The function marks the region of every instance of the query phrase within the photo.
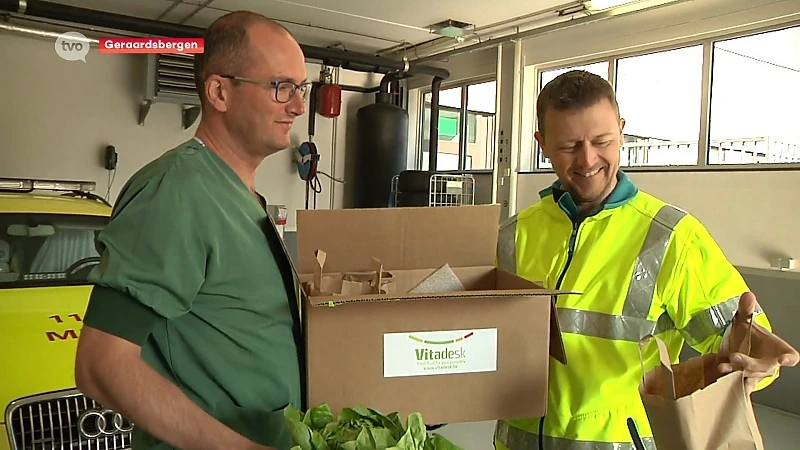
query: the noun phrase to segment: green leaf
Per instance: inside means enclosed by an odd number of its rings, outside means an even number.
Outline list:
[[[322,405],[311,409],[306,412],[303,422],[315,430],[322,430],[330,423],[336,421],[330,407],[326,404]]]
[[[426,428],[424,422],[420,413],[413,413],[408,416],[407,425],[406,436],[410,436],[410,440],[409,444],[414,446],[408,450],[424,450],[424,446],[427,436]]]
[[[297,422],[302,422],[303,418],[303,415],[301,411],[297,409],[290,405],[284,409],[284,416],[286,420]]]
[[[463,450],[462,448],[456,445],[447,439],[443,436],[438,434],[433,434],[426,442],[425,450]]]
[[[357,441],[353,440],[353,441],[346,442],[341,444],[338,448],[341,450],[359,450],[358,446]]]
[[[303,413],[288,407],[284,413],[287,425],[295,445],[291,450],[463,450],[440,435],[428,436],[421,413],[409,414],[405,427],[397,413],[385,415],[374,409],[358,406],[351,408],[343,408],[336,417],[328,405],[322,404]]]
[[[395,440],[397,440],[406,432],[401,422],[397,413],[393,413],[387,416],[381,414],[380,412],[370,409],[374,419],[381,428],[384,428],[390,431]]]
[[[355,441],[360,433],[360,428],[351,427],[344,425],[340,424],[340,428],[336,429],[336,437],[337,441],[341,443]]]
[[[373,428],[371,432],[376,444],[375,448],[378,450],[384,450],[393,446],[397,445],[397,439],[392,435],[391,431],[385,428]]]
[[[315,450],[332,450],[328,444],[322,436],[322,435],[317,432],[313,432],[311,439],[312,448]]]
[[[369,417],[369,411],[364,408],[358,407],[353,408],[343,408],[339,414],[339,422],[348,422],[360,420],[364,419]]]
[[[292,437],[293,442],[303,450],[316,450],[312,444],[313,430],[301,421],[290,418],[286,420],[288,428]]]
[[[359,450],[363,450],[376,449],[377,447],[374,436],[372,434],[371,429],[367,426],[363,426],[356,440]]]

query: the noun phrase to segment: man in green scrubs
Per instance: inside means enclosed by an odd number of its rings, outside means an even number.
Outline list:
[[[297,285],[283,245],[264,208],[266,202],[255,190],[255,170],[266,157],[290,146],[289,132],[295,118],[304,113],[308,85],[303,52],[287,30],[262,16],[239,11],[220,18],[206,30],[204,55],[196,55],[196,78],[203,110],[196,137],[170,150],[137,172],[122,189],[110,223],[97,240],[103,259],[90,278],[96,283],[85,318],[76,360],[75,381],[82,392],[135,423],[133,446],[136,450],[189,449],[289,449],[292,443],[284,427],[283,410],[288,404],[302,409],[304,352],[298,310]]]

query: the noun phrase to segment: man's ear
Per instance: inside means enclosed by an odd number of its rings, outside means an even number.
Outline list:
[[[534,138],[535,138],[538,144],[542,154],[547,158],[549,158],[549,151],[548,151],[545,143],[545,139],[543,135],[540,131],[536,131],[534,134]]]
[[[227,83],[224,83],[224,79],[216,75],[213,75],[207,79],[204,85],[206,98],[210,106],[220,112],[224,112],[227,111],[227,104],[229,100],[229,95]]]
[[[626,122],[624,118],[621,118],[620,121],[620,132],[622,135]]]

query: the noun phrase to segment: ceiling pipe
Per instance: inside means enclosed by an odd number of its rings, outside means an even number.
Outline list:
[[[205,30],[201,28],[130,16],[38,0],[0,0],[0,10],[23,16],[29,16],[93,26],[102,27],[149,35],[182,38],[202,37]],[[321,60],[323,64],[361,72],[384,73],[398,72],[410,75],[426,75],[447,79],[451,75],[446,69],[428,66],[420,63],[411,63],[407,60],[399,60],[358,52],[300,44],[306,59]]]
[[[672,0],[662,4],[637,9],[633,8],[616,8],[595,13],[582,17],[561,21],[556,23],[490,39],[479,43],[420,58],[414,59],[411,63],[422,64],[445,59],[462,54],[494,48],[514,41],[536,37],[554,32],[561,31],[607,20],[612,18],[625,16],[640,12],[687,2],[695,0]]]
[[[30,35],[42,38],[53,39],[57,39],[62,33],[53,31],[49,31],[15,25],[0,22],[0,30],[3,30],[26,35]],[[87,37],[85,42],[94,47],[98,47],[99,43],[97,39]],[[77,40],[76,38],[72,38],[73,40]]]

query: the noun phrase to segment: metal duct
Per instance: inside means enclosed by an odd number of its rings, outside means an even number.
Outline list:
[[[38,0],[0,0],[0,10],[21,15],[75,23],[91,26],[103,27],[150,35],[170,37],[202,37],[204,29],[183,25],[101,11]],[[451,75],[444,69],[364,53],[300,44],[307,59],[320,60],[326,65],[340,67],[354,71],[384,73],[399,72],[411,75],[426,75],[447,79]]]

